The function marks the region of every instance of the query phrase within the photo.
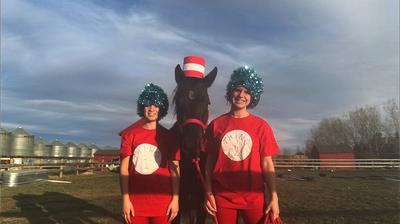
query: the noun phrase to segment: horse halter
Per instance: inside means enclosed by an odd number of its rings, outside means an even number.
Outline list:
[[[202,129],[204,134],[207,127],[208,119],[208,114],[207,116],[207,120],[204,124],[201,120],[194,118],[189,118],[185,120],[182,124],[179,125],[182,127],[184,127],[189,124],[195,124],[199,125]],[[192,159],[192,163],[195,165],[196,169],[201,181],[204,192],[207,192],[207,186],[203,175],[201,171],[200,166],[199,164],[200,160],[199,156],[196,157]],[[208,202],[209,201],[211,201],[211,195],[207,193],[206,193]],[[213,216],[214,223],[217,224],[218,224],[218,220],[217,220],[216,216]]]
[[[204,135],[204,131],[205,132],[208,125],[208,122],[209,114],[207,111],[207,118],[205,122],[204,122],[197,118],[188,118],[183,121],[183,123],[179,123],[179,126],[183,127],[182,128],[188,125],[189,124],[194,124],[198,125],[202,128],[203,132]]]
[[[186,119],[181,125],[180,123],[181,127],[184,127],[189,124],[196,124],[200,126],[200,128],[201,126],[204,132],[207,127],[207,123],[208,122],[204,123],[200,120],[195,118],[190,118]]]

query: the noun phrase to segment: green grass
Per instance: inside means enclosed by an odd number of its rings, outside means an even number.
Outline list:
[[[281,217],[285,223],[394,223],[400,223],[400,182],[391,179],[400,179],[400,173],[396,171],[385,170],[371,171],[333,172],[309,171],[296,171],[290,172],[279,170],[277,181],[280,199]],[[10,188],[1,188],[1,212],[0,223],[100,223],[121,223],[120,215],[121,211],[118,174],[106,172],[88,176],[65,175],[62,180],[72,181],[72,184],[41,182]]]
[[[293,174],[286,172],[282,176],[313,177],[314,181],[295,181],[285,178],[278,179],[278,187],[280,195],[280,199],[281,215],[286,223],[396,223],[400,223],[400,182],[386,179],[384,178],[395,178],[399,179],[399,175],[398,171],[360,171],[346,172],[324,173],[326,176],[318,178],[320,172],[303,172]]]
[[[1,214],[0,223],[84,223],[121,223],[120,216],[121,211],[120,202],[119,181],[118,176],[114,173],[102,173],[97,175],[83,176],[68,175],[61,179],[71,181],[71,184],[43,182],[41,182],[10,188],[1,188]],[[51,179],[58,179],[55,176]]]

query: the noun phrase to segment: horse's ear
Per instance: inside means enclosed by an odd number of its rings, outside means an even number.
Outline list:
[[[215,68],[205,77],[204,76],[203,82],[207,85],[205,86],[210,87],[213,83],[216,77],[217,73],[217,67],[213,67]]]
[[[183,73],[183,72],[179,64],[177,64],[177,66],[175,68],[175,80],[178,85],[182,80],[184,76]]]

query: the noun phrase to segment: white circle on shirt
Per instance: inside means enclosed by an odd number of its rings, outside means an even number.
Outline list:
[[[160,150],[155,146],[150,144],[145,143],[137,146],[134,151],[132,158],[132,161],[137,172],[143,175],[147,175],[151,174],[157,170],[160,167],[162,158]]]
[[[221,143],[222,149],[225,155],[230,159],[234,161],[241,161],[247,158],[251,151],[252,145],[252,140],[249,134],[246,132],[242,130],[232,130],[225,134],[223,138]]]

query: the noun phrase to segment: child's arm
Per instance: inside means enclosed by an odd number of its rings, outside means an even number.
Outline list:
[[[172,182],[171,180],[172,186],[172,199],[168,207],[167,212],[167,216],[169,216],[169,222],[170,222],[177,216],[179,209],[179,190],[180,176],[180,172],[179,161],[173,160],[175,161],[170,161],[168,165],[171,174]]]
[[[126,155],[126,157],[121,158],[120,171],[120,186],[122,197],[122,199],[123,217],[126,222],[127,223],[131,223],[131,221],[130,217],[135,215],[134,214],[134,209],[129,197],[129,192],[128,188],[129,184],[129,161],[130,157]]]
[[[262,164],[261,162],[263,177],[264,175],[264,180],[267,185],[267,187],[269,194],[269,203],[267,203],[267,207],[265,211],[266,215],[271,209],[273,214],[274,219],[278,217],[279,217],[279,211],[278,196],[276,188],[275,179],[275,170],[273,162],[271,156],[264,156],[266,157],[262,157]]]

